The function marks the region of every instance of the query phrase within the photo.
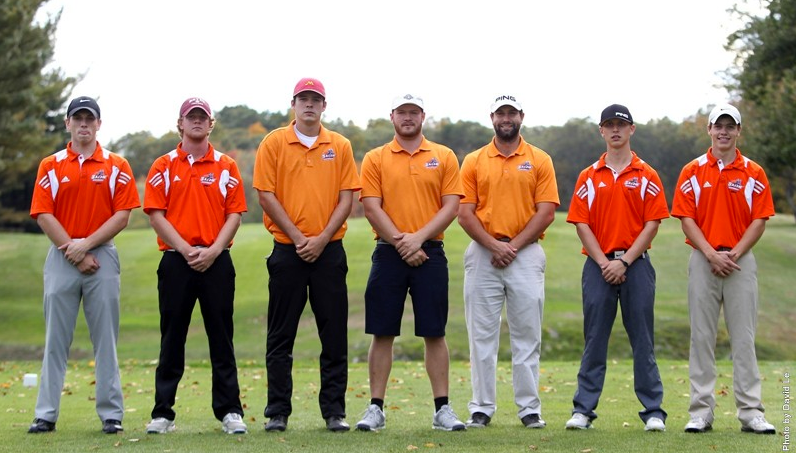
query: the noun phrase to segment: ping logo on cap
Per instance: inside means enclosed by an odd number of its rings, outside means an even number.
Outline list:
[[[615,116],[618,116],[626,120],[630,119],[629,118],[629,115],[626,114],[621,112],[615,112]]]
[[[516,98],[513,96],[503,95],[496,98],[495,101],[496,102],[508,100],[508,101],[517,102]]]

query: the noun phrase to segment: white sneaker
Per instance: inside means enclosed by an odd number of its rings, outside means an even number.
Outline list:
[[[370,404],[366,410],[362,418],[356,425],[356,429],[362,431],[376,431],[385,428],[385,421],[386,417],[382,409],[377,404]]]
[[[446,404],[441,407],[440,410],[434,414],[432,428],[447,431],[459,431],[466,430],[466,425],[460,421],[450,405]]]
[[[774,426],[766,421],[766,420],[761,414],[752,420],[749,424],[742,426],[741,431],[746,432],[753,432],[757,434],[775,434],[776,430]]]
[[[589,429],[593,427],[590,420],[585,414],[575,412],[572,416],[565,424],[566,429]]]
[[[174,421],[167,419],[163,417],[157,417],[159,418],[152,419],[148,425],[147,423],[146,432],[149,434],[163,434],[173,432],[176,428]]]
[[[650,417],[647,421],[645,427],[645,431],[652,431],[661,432],[665,431],[665,424],[663,420],[657,417]]]
[[[232,434],[247,434],[247,425],[243,421],[241,415],[236,413],[229,413],[222,419],[222,428],[225,433]]]
[[[712,426],[710,422],[701,417],[693,416],[690,420],[685,426],[684,431],[688,433],[703,433],[712,430]]]

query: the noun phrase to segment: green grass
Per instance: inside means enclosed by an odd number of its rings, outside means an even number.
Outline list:
[[[4,314],[0,319],[0,359],[33,359],[39,356],[44,337],[41,302],[42,282],[41,271],[49,242],[44,235],[0,233],[0,266],[6,273],[0,281],[0,308]],[[796,360],[796,353],[791,340],[796,337],[796,311],[792,308],[796,295],[796,229],[790,216],[777,216],[768,222],[767,231],[755,248],[759,266],[760,298],[757,347],[762,360]],[[583,260],[574,227],[566,223],[564,213],[559,213],[543,242],[547,258],[545,318],[543,324],[543,360],[577,360],[582,352],[582,323],[580,277]],[[122,309],[120,338],[118,348],[121,359],[153,360],[157,358],[159,345],[159,320],[155,274],[159,259],[153,231],[148,228],[128,228],[117,237],[122,263]],[[656,306],[656,350],[660,358],[683,359],[687,357],[689,330],[686,297],[688,248],[677,220],[665,220],[654,242],[651,256],[658,275]],[[245,224],[239,231],[232,251],[237,273],[235,332],[236,353],[239,359],[262,362],[264,357],[267,301],[267,275],[264,259],[272,247],[272,238],[260,224]],[[350,219],[345,243],[349,264],[348,284],[350,304],[349,329],[350,356],[353,362],[365,361],[370,338],[364,332],[364,293],[373,245],[371,229],[364,218]],[[450,265],[450,313],[447,336],[453,360],[467,360],[468,350],[462,296],[462,255],[469,240],[455,222],[446,232],[446,251]],[[306,309],[296,344],[296,358],[316,358],[320,348],[311,312]],[[402,336],[396,342],[396,357],[417,360],[422,357],[422,341],[413,336],[411,306],[407,305]],[[200,314],[197,308],[187,343],[188,360],[200,360],[207,357],[207,345]],[[80,315],[71,356],[78,359],[90,357],[91,347],[85,322]],[[610,345],[611,357],[630,358],[630,348],[619,316]],[[718,350],[719,358],[729,358],[728,338],[722,322]],[[501,342],[501,360],[510,358],[505,320]]]
[[[646,433],[637,413],[641,408],[633,392],[632,363],[624,360],[610,363],[594,430],[571,432],[562,428],[570,413],[578,362],[543,362],[541,377],[543,417],[549,425],[543,430],[527,430],[520,425],[512,399],[510,363],[501,363],[498,372],[498,410],[489,428],[458,433],[437,432],[430,428],[433,403],[423,365],[414,361],[396,362],[386,398],[387,429],[377,433],[352,432],[339,435],[325,431],[317,403],[318,369],[313,361],[305,360],[295,364],[294,412],[285,433],[265,433],[262,428],[266,394],[265,373],[262,364],[241,363],[239,377],[249,434],[241,437],[223,434],[210,409],[210,369],[206,361],[191,363],[178,391],[176,432],[165,435],[146,435],[145,428],[153,402],[154,363],[127,359],[121,366],[126,410],[123,435],[103,435],[94,408],[93,369],[87,361],[71,361],[56,433],[31,436],[25,433],[32,418],[37,391],[21,386],[24,372],[37,372],[40,363],[31,361],[0,362],[0,400],[4,409],[0,414],[0,451],[34,451],[86,452],[99,451],[174,452],[201,451],[226,452],[403,452],[407,451],[494,452],[744,452],[781,451],[785,416],[782,408],[785,373],[793,373],[793,362],[767,362],[760,364],[768,420],[777,427],[778,435],[766,436],[740,433],[732,396],[731,363],[720,362],[714,431],[703,435],[687,434],[681,431],[687,420],[688,394],[687,365],[680,361],[661,360],[660,368],[665,388],[664,408],[669,414],[666,433]],[[349,421],[354,424],[368,403],[366,364],[354,364],[351,368],[347,400]],[[451,370],[451,395],[453,407],[462,418],[467,416],[466,404],[470,396],[470,377],[467,362],[454,361]]]

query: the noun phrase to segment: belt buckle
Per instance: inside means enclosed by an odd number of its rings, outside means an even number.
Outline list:
[[[622,257],[625,253],[625,251],[619,250],[612,252],[612,254],[614,259],[618,259]]]

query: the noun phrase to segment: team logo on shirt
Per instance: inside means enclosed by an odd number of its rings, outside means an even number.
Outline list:
[[[336,155],[335,151],[331,148],[321,154],[321,159],[325,161],[334,160],[336,156]]]
[[[91,176],[90,180],[98,184],[103,182],[107,179],[107,175],[105,173],[103,169],[102,169],[91,175]]]
[[[435,169],[439,167],[440,163],[436,157],[432,157],[430,160],[425,163],[425,168],[430,169]]]
[[[624,186],[629,189],[635,189],[639,187],[640,183],[638,177],[634,177],[624,182]]]
[[[533,167],[531,163],[528,161],[526,161],[524,162],[518,166],[518,171],[522,171],[526,172],[531,171]]]
[[[215,182],[216,178],[212,172],[205,175],[200,178],[200,182],[204,185],[211,185]]]
[[[733,191],[734,192],[740,191],[743,187],[743,185],[741,179],[737,179],[729,182],[728,185],[729,190]]]

